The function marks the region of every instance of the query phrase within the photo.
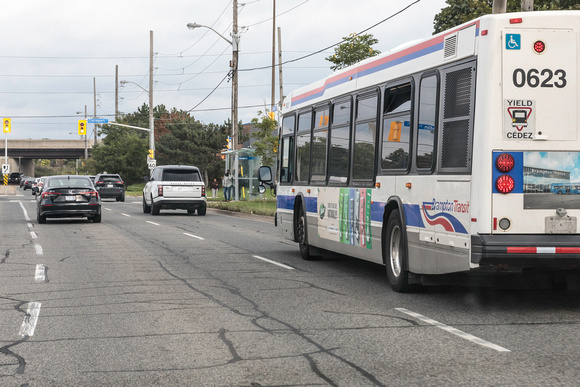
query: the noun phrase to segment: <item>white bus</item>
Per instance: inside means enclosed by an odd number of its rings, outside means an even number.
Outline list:
[[[286,238],[298,242],[303,259],[309,259],[317,249],[340,253],[385,265],[390,286],[401,293],[435,275],[470,272],[547,272],[553,269],[580,270],[580,237],[577,218],[580,213],[580,201],[573,196],[550,195],[550,184],[580,180],[579,95],[580,11],[553,11],[487,15],[452,29],[368,59],[291,93],[283,103],[280,136],[276,226]],[[269,167],[260,170],[261,179],[268,182]]]

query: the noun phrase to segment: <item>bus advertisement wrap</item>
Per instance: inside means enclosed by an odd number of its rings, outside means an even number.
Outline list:
[[[346,244],[372,249],[371,218],[371,212],[372,190],[368,189],[341,188],[338,192],[339,197],[336,197],[337,189],[320,188],[318,192],[318,234],[320,238],[340,242]]]

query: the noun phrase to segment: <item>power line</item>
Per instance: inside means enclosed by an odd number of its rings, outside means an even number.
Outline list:
[[[288,60],[280,64],[274,66],[275,67],[289,63],[292,63],[315,55],[323,52],[341,44],[346,41],[344,40],[341,41],[317,51],[311,53],[294,59]],[[359,35],[383,23],[400,14],[408,9],[412,6],[420,2],[422,0],[417,0],[402,9],[379,22],[357,33]],[[271,69],[273,66],[271,65],[259,67],[246,69],[240,69],[237,71],[250,71],[266,69]]]

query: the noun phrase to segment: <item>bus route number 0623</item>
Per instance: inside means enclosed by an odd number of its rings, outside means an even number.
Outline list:
[[[513,84],[519,88],[523,87],[527,84],[530,88],[542,87],[551,88],[555,86],[557,88],[562,88],[566,87],[567,83],[565,70],[561,69],[553,70],[549,69],[537,70],[539,69],[532,68],[526,72],[520,68],[516,68],[513,73]]]

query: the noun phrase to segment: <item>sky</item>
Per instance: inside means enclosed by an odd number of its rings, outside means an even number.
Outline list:
[[[150,30],[154,38],[154,71],[153,104],[188,111],[200,122],[222,124],[231,117],[231,84],[227,78],[232,52],[232,46],[208,28],[189,30],[185,25],[194,22],[211,27],[231,41],[233,10],[232,0],[4,0],[1,5],[0,42],[0,118],[12,118],[12,130],[8,139],[78,139],[77,121],[84,118],[86,105],[88,115],[113,120],[115,109],[115,69],[118,65],[119,79],[136,83],[147,91],[149,87]],[[334,53],[332,48],[303,59],[298,59],[341,42],[343,37],[374,27],[367,31],[380,41],[373,49],[385,52],[403,43],[432,36],[434,16],[446,5],[443,0],[238,0],[238,23],[241,33],[239,51],[239,119],[246,123],[271,104],[272,26],[273,2],[276,1],[276,26],[281,28],[282,62],[284,94],[329,75],[331,63],[324,59]],[[119,87],[119,112],[132,113],[148,102],[148,93],[131,82]],[[279,74],[276,68],[276,100],[279,100]],[[409,6],[406,10],[386,21],[382,21]],[[96,114],[94,107],[94,89],[97,94]]]

